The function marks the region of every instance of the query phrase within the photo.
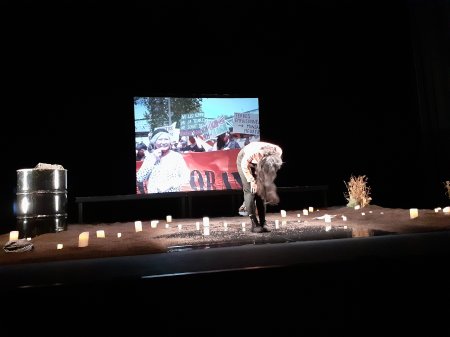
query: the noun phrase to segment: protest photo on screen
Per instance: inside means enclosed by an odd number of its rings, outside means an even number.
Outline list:
[[[136,193],[140,194],[197,191],[241,189],[242,185],[237,169],[236,160],[239,151],[248,143],[260,140],[259,101],[257,97],[224,97],[134,97],[135,144],[136,162]]]

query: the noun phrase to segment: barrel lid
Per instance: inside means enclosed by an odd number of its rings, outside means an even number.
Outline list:
[[[21,171],[24,172],[36,170],[53,170],[51,171],[58,170],[62,170],[67,171],[62,165],[58,164],[52,164],[42,163],[38,163],[34,168],[18,169],[17,172]]]

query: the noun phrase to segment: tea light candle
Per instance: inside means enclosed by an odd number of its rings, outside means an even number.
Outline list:
[[[324,222],[330,223],[331,221],[331,216],[327,214],[326,213],[324,220],[326,221]]]
[[[410,218],[413,219],[418,217],[418,209],[416,208],[411,208],[410,211]]]
[[[96,232],[97,238],[105,238],[105,234],[104,230],[97,230]]]
[[[450,206],[448,206],[443,209],[443,213],[448,214],[450,214]]]
[[[172,216],[171,215],[167,215],[166,218],[166,222],[170,223],[171,221],[172,223]]]
[[[275,220],[275,228],[278,229],[279,229],[279,220]]]
[[[228,230],[228,226],[227,222],[224,222],[224,231],[227,231]]]
[[[347,221],[347,217],[343,215],[342,216],[343,221]]]
[[[27,237],[27,241],[31,241],[31,237]]]
[[[167,229],[170,227],[168,223],[166,223],[165,226],[166,230]]]
[[[196,230],[200,230],[200,222],[196,222]]]
[[[151,228],[157,228],[157,225],[159,221],[157,220],[151,220]]]
[[[89,232],[83,232],[79,234],[79,240],[78,247],[87,247],[89,242]]]
[[[11,231],[9,237],[9,241],[18,240],[19,235],[19,231]]]
[[[282,224],[283,227],[286,226],[287,222],[288,221],[284,220],[283,219]]]
[[[178,224],[178,231],[181,231],[182,227],[182,224]]]
[[[210,231],[209,224],[208,226],[204,226],[203,229],[203,235],[207,236],[210,235]]]
[[[57,244],[57,248],[58,250],[63,249],[63,244]]]
[[[282,210],[280,211],[281,217],[286,217],[287,214],[285,210]]]
[[[142,231],[142,222],[140,221],[135,221],[135,231],[138,232]]]
[[[246,229],[245,224],[246,226],[245,222],[242,222],[242,231],[244,231],[245,233]]]
[[[331,228],[331,225],[327,225],[325,229],[326,232],[327,230],[327,232],[331,230],[332,226]]]
[[[117,237],[120,238],[121,238],[121,233],[119,233],[121,232],[117,233]]]
[[[433,210],[437,213],[442,209],[439,207],[437,208],[436,208]]]
[[[309,207],[308,210],[311,214],[314,210],[313,207]]]
[[[203,217],[203,226],[209,226],[209,218],[207,217]]]
[[[355,211],[356,210],[359,210],[360,209],[360,205],[358,205],[354,206]]]
[[[308,210],[307,209],[303,209],[303,215],[308,215]]]

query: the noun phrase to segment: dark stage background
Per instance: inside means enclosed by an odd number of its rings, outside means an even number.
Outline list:
[[[39,162],[61,164],[68,170],[69,223],[76,221],[75,196],[131,194],[135,192],[133,95],[231,95],[260,97],[261,138],[278,144],[285,149],[285,164],[277,179],[278,186],[313,185],[330,185],[329,205],[344,205],[345,182],[353,175],[367,175],[374,203],[383,207],[432,208],[449,204],[443,182],[450,179],[450,162],[448,152],[450,141],[448,44],[449,38],[448,5],[446,1],[263,1],[212,3],[207,1],[154,3],[139,1],[117,4],[67,2],[54,6],[23,2],[4,5],[4,22],[2,93],[2,164],[0,210],[1,231],[6,232],[15,227],[14,203],[17,169],[32,168]],[[158,210],[172,207],[174,200],[168,199]],[[149,206],[149,217],[160,215]],[[125,216],[133,220],[133,213]]]
[[[220,94],[260,97],[261,138],[283,146],[285,164],[277,180],[279,186],[310,185],[330,185],[329,205],[344,205],[345,182],[352,175],[367,175],[374,203],[383,207],[430,208],[449,205],[443,182],[450,179],[449,46],[449,8],[447,0],[392,0],[370,1],[349,0],[237,1],[135,1],[117,3],[94,1],[62,1],[52,4],[28,1],[3,1],[0,12],[2,63],[1,115],[2,173],[0,177],[0,231],[5,233],[15,227],[14,203],[17,169],[34,167],[38,162],[62,164],[68,171],[69,223],[76,221],[75,196],[133,194],[135,189],[133,96]],[[81,335],[88,331],[103,335],[177,335],[189,333],[211,336],[246,334],[254,335],[361,336],[397,336],[401,335],[448,336],[448,267],[449,255],[445,232],[440,241],[407,239],[400,247],[383,238],[352,238],[349,242],[309,242],[302,245],[306,257],[317,259],[317,263],[301,262],[260,269],[242,256],[250,268],[158,277],[144,274],[148,256],[137,262],[127,255],[118,260],[100,259],[93,268],[88,259],[66,262],[60,267],[51,264],[17,265],[1,281],[0,291],[5,304],[2,316],[5,334]],[[248,249],[262,260],[281,253],[273,244]],[[24,271],[57,281],[46,284],[19,284]],[[154,207],[147,203],[149,218],[173,208],[174,200],[168,199]],[[125,203],[109,207],[132,220],[134,208]],[[75,283],[58,283],[66,267],[74,271]],[[109,282],[95,282],[107,269],[115,277]],[[16,276],[18,285],[12,290],[2,283]],[[158,256],[178,263],[180,256],[175,253]],[[228,251],[209,249],[219,261]],[[216,259],[198,256],[214,270]],[[347,251],[348,260],[327,259]],[[319,257],[313,252],[316,245],[325,252]],[[402,254],[390,255],[392,248]],[[205,200],[204,209],[213,208]]]

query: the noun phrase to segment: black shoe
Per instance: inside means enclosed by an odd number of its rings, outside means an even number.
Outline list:
[[[264,230],[262,226],[253,226],[251,230],[254,233],[260,233],[264,232]]]
[[[271,232],[269,228],[268,227],[266,222],[264,222],[261,227],[262,227],[262,232]]]
[[[262,227],[258,221],[257,217],[255,215],[251,215],[250,217],[251,225],[251,231],[254,233],[260,233],[264,232],[263,225]]]

